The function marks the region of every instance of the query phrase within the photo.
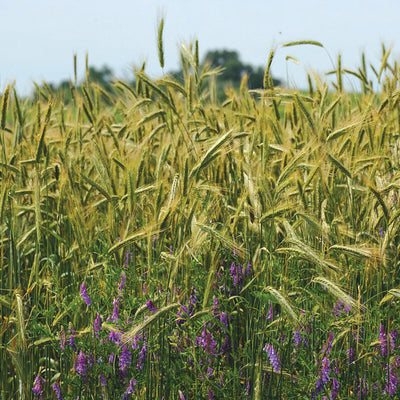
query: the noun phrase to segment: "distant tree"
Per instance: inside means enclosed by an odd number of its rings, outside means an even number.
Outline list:
[[[260,67],[254,67],[248,64],[244,64],[241,60],[237,51],[223,49],[221,50],[216,50],[208,51],[205,56],[204,61],[209,63],[213,67],[223,67],[224,69],[220,77],[220,79],[226,82],[231,82],[234,87],[239,85],[242,78],[246,73],[249,77],[248,82],[249,88],[262,88],[264,76],[264,68]],[[281,84],[279,80],[274,79],[274,84],[276,85]]]
[[[111,68],[106,65],[104,65],[99,69],[93,66],[89,66],[89,77],[90,81],[97,83],[102,86],[106,89],[109,89],[111,85],[112,81],[113,72]]]
[[[223,49],[224,50],[217,50],[209,51],[206,53],[204,62],[208,62],[213,68],[219,67],[223,67],[224,70],[221,76],[223,80],[235,82],[240,82],[241,79],[244,72],[245,67],[239,58],[239,54],[235,51]]]

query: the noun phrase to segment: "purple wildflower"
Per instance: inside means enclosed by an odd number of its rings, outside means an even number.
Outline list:
[[[343,309],[343,312],[347,315],[350,311],[352,307],[352,305],[350,304],[346,304]]]
[[[139,333],[139,334],[135,336],[132,342],[132,349],[136,350],[139,349],[140,346],[139,346],[138,342],[143,341],[144,341],[143,333]]]
[[[274,318],[273,306],[271,302],[270,305],[270,306],[267,318],[267,320],[273,320]]]
[[[297,326],[296,329],[294,333],[293,334],[293,341],[296,348],[300,348],[299,347],[303,342],[303,338],[301,334],[300,330]]]
[[[398,330],[396,330],[391,332],[390,331],[389,337],[389,341],[391,353],[393,354],[393,352],[396,348],[396,341],[398,334]]]
[[[110,334],[108,336],[109,341],[114,342],[118,347],[122,336],[121,332],[117,331],[111,330]]]
[[[147,350],[146,343],[144,343],[141,350],[139,354],[138,361],[136,367],[137,370],[141,371],[144,365],[145,360],[147,355]]]
[[[130,254],[129,248],[126,253],[126,255],[124,264],[124,268],[127,269],[128,269]]]
[[[387,337],[386,333],[382,324],[380,324],[380,330],[379,334],[380,344],[381,353],[382,357],[386,357],[388,353],[387,346]]]
[[[148,300],[146,304],[147,307],[149,311],[153,313],[157,311],[158,310],[156,306],[150,301],[152,300]]]
[[[392,397],[396,394],[399,381],[399,378],[395,370],[395,366],[393,365],[386,365],[386,368],[388,377],[387,382],[384,389],[383,394],[389,394],[390,397]]]
[[[111,353],[109,357],[108,364],[111,368],[114,363],[115,359],[115,354],[113,353]]]
[[[121,272],[121,278],[120,283],[118,287],[118,289],[121,293],[125,285],[126,281],[126,274],[123,272]]]
[[[38,400],[42,400],[44,392],[43,385],[45,383],[45,379],[44,378],[40,376],[40,372],[36,377],[34,381],[34,385],[32,389],[32,390],[35,394]]]
[[[382,226],[380,226],[379,233],[380,238],[383,238],[385,234],[385,233]]]
[[[89,360],[86,356],[82,350],[79,353],[78,357],[76,360],[75,365],[74,367],[76,372],[83,377],[85,377],[86,376],[87,368],[88,363],[89,365]]]
[[[212,307],[214,317],[217,317],[219,313],[218,310],[218,298],[215,296],[213,296],[213,309]]]
[[[98,334],[102,329],[102,324],[103,322],[101,317],[98,312],[97,312],[93,327],[94,333],[98,339]]]
[[[268,354],[269,359],[274,371],[278,373],[280,370],[280,360],[274,349],[274,347],[270,344],[267,343],[264,347],[263,350],[267,352]]]
[[[135,386],[137,385],[137,381],[132,378],[130,381],[130,383],[122,398],[122,400],[127,400],[129,399],[131,394],[135,392],[136,390]]]
[[[347,359],[348,363],[352,363],[354,360],[354,352],[353,348],[350,347],[347,351],[346,349]]]
[[[360,376],[359,378],[359,382],[357,385],[357,389],[358,389],[357,393],[357,397],[359,398],[363,398],[367,396],[369,393],[368,386],[369,388],[366,378],[365,374],[363,378],[362,381]],[[377,382],[374,382],[372,386],[373,386],[373,391],[375,392],[379,391],[378,390]]]
[[[113,303],[113,313],[111,318],[114,323],[118,322],[119,316],[118,301],[119,300],[114,298]]]
[[[197,304],[198,300],[198,296],[197,294],[198,290],[194,287],[192,287],[189,303],[191,305],[194,307]]]
[[[243,278],[242,277],[243,272],[242,270],[242,266],[238,265],[235,265],[235,263],[233,261],[230,268],[230,274],[233,278],[233,282],[234,286],[239,286],[239,289]]]
[[[329,335],[327,342],[325,343],[321,352],[321,354],[326,354],[324,355],[328,356],[331,350],[334,337],[334,333],[332,332],[330,332]]]
[[[214,400],[214,397],[213,392],[211,388],[208,389],[208,394],[209,400]]]
[[[92,301],[89,296],[86,290],[85,286],[85,282],[84,281],[81,285],[80,289],[80,293],[82,298],[85,302],[88,307],[90,305]]]
[[[75,344],[75,340],[74,339],[76,334],[72,324],[70,322],[69,329],[70,333],[69,340],[69,344],[72,349],[76,352],[77,352],[77,348]]]
[[[55,391],[57,399],[58,400],[63,400],[63,399],[62,395],[61,390],[57,382],[56,382],[52,385],[52,389]]]
[[[130,352],[124,344],[122,352],[119,358],[119,366],[121,371],[123,375],[125,375],[131,363],[132,356]]]
[[[215,356],[217,355],[216,348],[217,345],[210,331],[209,333],[206,328],[206,324],[204,322],[204,326],[201,338],[201,342],[200,343],[203,349],[206,354],[211,354]]]
[[[250,261],[249,263],[248,261],[247,266],[245,273],[247,276],[251,276],[252,272],[252,267]]]
[[[181,305],[177,312],[178,317],[180,317],[181,318],[177,318],[176,321],[178,324],[182,324],[185,322],[188,315],[188,307],[184,305]]]
[[[106,377],[102,374],[99,375],[100,384],[102,387],[107,386],[107,381]]]
[[[335,399],[339,391],[339,382],[334,378],[332,378],[332,391],[331,389],[330,399],[333,400]]]
[[[334,307],[333,308],[331,312],[331,315],[334,315],[336,318],[339,317],[343,308],[344,304],[341,300],[338,300]]]
[[[224,325],[227,330],[228,328],[228,316],[226,312],[221,312],[220,316],[220,320]]]
[[[229,355],[229,354],[231,350],[231,345],[230,340],[228,335],[226,335],[225,338],[224,342],[220,348],[221,354],[225,354]]]
[[[59,341],[60,348],[62,352],[65,350],[65,347],[67,344],[66,334],[64,329],[63,326],[61,326],[60,331],[60,343]]]
[[[329,382],[330,378],[329,379],[330,365],[330,360],[326,357],[324,357],[322,361],[321,375],[321,379],[323,384],[324,385]]]

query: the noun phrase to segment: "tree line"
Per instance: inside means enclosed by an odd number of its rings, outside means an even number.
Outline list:
[[[244,75],[247,75],[247,82],[249,89],[263,88],[264,71],[264,67],[247,64],[241,60],[238,52],[234,50],[221,49],[223,50],[210,50],[205,55],[202,64],[209,63],[212,68],[220,68],[221,72],[217,78],[217,98],[222,101],[226,88],[230,86],[234,88],[238,88]],[[90,81],[95,83],[102,87],[105,91],[112,92],[112,85],[114,77],[114,72],[109,66],[103,65],[102,67],[88,66],[87,75]],[[70,80],[64,80],[57,84],[52,83],[44,84],[49,91],[63,93],[65,101],[69,97],[72,84]],[[183,80],[183,70],[171,71],[166,75],[172,75],[178,80]],[[33,96],[37,96],[43,87],[37,86]],[[281,85],[281,80],[273,78],[274,85]],[[129,84],[135,85],[134,78]]]

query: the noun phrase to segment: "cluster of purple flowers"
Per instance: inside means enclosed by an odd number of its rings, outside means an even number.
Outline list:
[[[81,285],[80,289],[80,293],[82,298],[85,302],[87,306],[91,306],[90,305],[92,301],[89,296],[86,289],[85,284],[85,282],[84,281]]]
[[[43,386],[45,382],[45,379],[38,374],[35,379],[34,381],[34,385],[32,389],[38,400],[42,400],[44,395],[44,390]]]
[[[342,312],[346,315],[350,312],[351,308],[351,304],[344,304],[344,302],[340,300],[339,299],[331,311],[331,315],[334,315],[337,319],[342,313]]]
[[[277,373],[279,373],[281,366],[281,364],[280,359],[276,353],[274,348],[272,344],[266,343],[263,349],[263,350],[267,352],[269,359],[274,371]]]
[[[244,278],[248,276],[251,276],[252,271],[251,268],[251,264],[249,263],[248,262],[246,266],[232,262],[230,269],[230,275],[232,276],[233,280],[233,285],[239,289],[240,290]]]

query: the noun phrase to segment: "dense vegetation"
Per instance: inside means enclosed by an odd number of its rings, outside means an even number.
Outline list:
[[[399,260],[400,240],[399,199],[400,70],[384,48],[380,69],[367,69],[364,55],[360,69],[351,72],[342,68],[339,56],[333,92],[320,80],[311,80],[308,94],[275,87],[269,71],[275,53],[271,51],[264,77],[264,89],[249,90],[245,74],[239,90],[227,89],[224,102],[216,100],[216,71],[209,64],[199,65],[197,43],[190,49],[182,48],[183,84],[171,76],[151,81],[144,69],[136,71],[135,87],[117,80],[108,91],[88,78],[80,88],[71,83],[69,104],[47,86],[40,87],[36,100],[19,99],[12,87],[7,87],[1,97],[0,212],[0,399],[120,399],[176,399],[385,398],[397,396],[400,370],[397,303],[400,293]],[[345,93],[342,82],[345,74],[359,80],[362,94]],[[374,73],[382,88],[374,92],[368,73]],[[159,38],[160,62],[163,67],[162,42]]]

